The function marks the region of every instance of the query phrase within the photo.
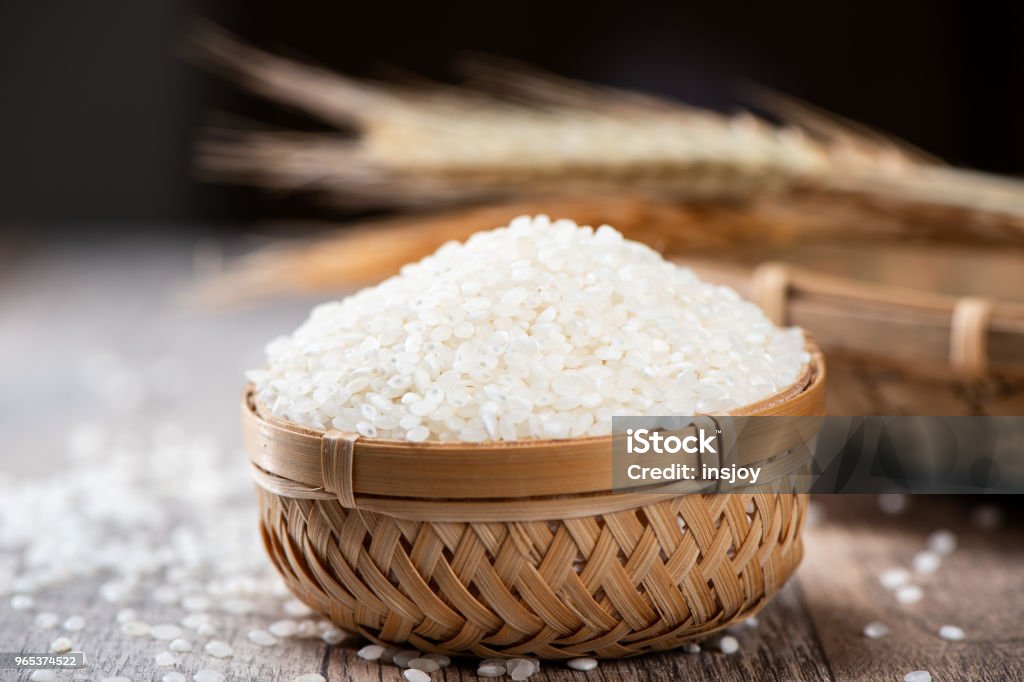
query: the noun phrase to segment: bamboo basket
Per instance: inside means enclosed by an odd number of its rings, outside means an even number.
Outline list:
[[[549,660],[588,656],[617,658],[674,648],[720,630],[759,611],[793,573],[802,556],[801,532],[808,496],[761,487],[734,494],[612,493],[611,437],[477,444],[388,441],[309,429],[271,417],[247,387],[242,400],[243,431],[258,494],[263,538],[269,555],[294,595],[341,627],[384,645],[408,645],[425,652],[500,657],[535,655]],[[808,338],[811,360],[795,384],[757,403],[731,412],[737,415],[823,415],[826,365],[818,347]],[[760,452],[766,461],[786,455],[777,441]]]

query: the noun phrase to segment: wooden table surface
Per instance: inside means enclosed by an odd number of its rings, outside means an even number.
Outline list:
[[[1000,528],[983,532],[969,522],[978,499],[916,496],[902,515],[883,514],[873,496],[834,496],[815,499],[816,518],[805,530],[805,557],[795,579],[763,610],[756,627],[735,628],[741,651],[728,656],[709,648],[699,654],[671,653],[605,663],[591,674],[573,672],[556,663],[546,664],[536,680],[901,680],[908,671],[929,670],[935,680],[1024,680],[1024,529],[1016,500],[998,500],[1008,518]],[[175,361],[203,383],[178,401],[146,402],[137,409],[170,413],[190,428],[215,435],[231,453],[241,450],[235,408],[243,370],[260,364],[263,344],[274,335],[294,328],[307,314],[311,300],[280,301],[242,309],[199,310],[178,297],[192,275],[192,246],[168,241],[112,248],[50,247],[10,257],[0,279],[0,367],[6,386],[0,397],[1,473],[12,481],[31,480],[61,465],[62,419],[125,420],[74,385],[88,353],[116,353],[126,361],[143,367],[157,359]],[[246,646],[246,632],[279,616],[265,612],[224,618],[220,636],[246,654],[219,665],[231,680],[290,680],[303,673],[321,672],[330,680],[402,680],[399,669],[360,660],[349,643],[331,647],[315,639],[287,640],[272,649]],[[165,671],[154,666],[152,641],[123,637],[114,618],[117,609],[96,598],[99,576],[40,590],[35,596],[38,608],[83,615],[90,624],[79,644],[96,666],[88,670],[62,673],[58,679],[93,680],[116,674],[135,680],[159,680]],[[931,532],[942,527],[957,533],[959,547],[934,574],[919,578],[925,597],[917,604],[902,605],[878,582],[878,574],[892,566],[908,566]],[[6,598],[0,604],[0,651],[42,651],[53,637],[32,629],[33,611],[14,611]],[[184,614],[179,605],[154,602],[144,590],[135,605],[152,622],[179,622]],[[433,677],[445,680],[476,679],[472,662],[459,662]],[[872,620],[886,623],[892,634],[876,641],[862,636],[862,628]],[[947,642],[936,634],[943,623],[964,628],[965,642]],[[196,654],[178,668],[189,675],[204,665]],[[0,680],[28,680],[28,674],[0,670]],[[0,560],[17,561],[17,549],[0,547]],[[258,542],[254,501],[251,542]],[[236,475],[248,476],[240,457]]]

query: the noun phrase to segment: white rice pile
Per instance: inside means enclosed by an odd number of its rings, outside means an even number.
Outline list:
[[[757,401],[794,382],[808,359],[800,329],[777,329],[758,308],[728,288],[703,282],[691,270],[676,266],[645,245],[628,240],[611,227],[580,227],[571,221],[522,216],[506,227],[475,234],[466,243],[449,243],[418,263],[405,266],[400,274],[340,301],[320,305],[292,335],[277,338],[266,347],[268,367],[248,374],[274,415],[305,426],[356,432],[366,437],[411,440],[478,441],[591,436],[610,433],[612,415],[685,415],[721,412]]]

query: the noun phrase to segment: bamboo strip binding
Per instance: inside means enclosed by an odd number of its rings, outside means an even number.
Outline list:
[[[244,430],[261,509],[261,527],[268,552],[293,594],[340,626],[382,644],[406,644],[422,651],[487,657],[534,655],[550,659],[592,656],[615,658],[674,648],[721,629],[758,611],[792,574],[802,555],[800,532],[808,496],[757,490],[730,495],[611,493],[586,476],[581,484],[565,476],[564,461],[607,461],[611,438],[493,444],[418,444],[357,439],[348,434],[317,432],[271,419],[246,395],[242,405]],[[822,356],[809,340],[812,361],[796,385],[735,414],[823,415],[825,371]],[[505,471],[510,494],[494,498],[493,488],[473,483],[496,471]],[[413,467],[412,476],[435,471],[424,486],[395,487],[405,473],[397,462]],[[551,457],[565,489],[553,493],[542,462]],[[463,494],[453,498],[439,486],[445,479],[458,481]],[[380,495],[380,478],[391,481],[390,495]]]
[[[987,339],[989,322],[992,313],[993,303],[985,299],[966,297],[959,300],[954,306],[951,322],[950,349],[950,363],[952,368],[963,376],[981,377],[987,373],[988,365]]]

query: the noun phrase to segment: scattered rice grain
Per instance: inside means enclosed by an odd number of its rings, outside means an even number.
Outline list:
[[[305,620],[298,623],[296,634],[297,637],[302,638],[313,638],[319,636],[319,631],[314,620]]]
[[[895,567],[886,570],[881,573],[879,577],[879,581],[883,587],[889,590],[895,590],[908,584],[911,578],[911,574],[907,569],[899,567]]]
[[[420,670],[411,668],[404,670],[403,675],[408,682],[430,682],[430,675]]]
[[[72,650],[73,645],[70,639],[66,637],[57,637],[50,645],[50,652],[55,653],[65,653]]]
[[[287,619],[283,619],[273,622],[268,628],[269,632],[276,637],[281,638],[287,638],[295,636],[298,630],[298,625],[295,620]]]
[[[217,658],[228,658],[234,655],[234,650],[227,642],[217,640],[206,643],[204,649],[206,653]]]
[[[438,663],[441,668],[447,667],[451,664],[451,660],[448,656],[441,654],[431,653],[427,653],[423,657],[434,661]]]
[[[506,666],[506,670],[513,681],[520,682],[527,679],[535,673],[535,668],[533,662],[527,659],[521,658],[517,658],[509,660]]]
[[[393,663],[398,666],[404,668],[408,667],[409,662],[422,656],[421,652],[417,650],[404,650],[393,656]]]
[[[726,635],[719,640],[719,650],[724,654],[732,654],[738,651],[740,647],[738,640],[734,637]]]
[[[499,666],[492,665],[488,666],[479,666],[476,672],[477,676],[483,678],[492,678],[505,676],[506,671],[505,666]]]
[[[156,665],[162,667],[171,667],[177,665],[179,658],[169,651],[165,651],[156,655],[155,658]]]
[[[919,586],[913,585],[908,585],[898,589],[896,593],[897,601],[901,604],[907,605],[919,602],[923,596],[923,591]]]
[[[507,671],[504,659],[496,659],[495,658],[482,660],[478,665],[477,672],[478,677],[497,677],[504,676]]]
[[[941,556],[937,553],[930,550],[925,550],[917,553],[913,558],[912,563],[914,572],[919,574],[926,575],[935,573],[941,565]]]
[[[67,618],[63,624],[63,628],[68,631],[80,631],[85,628],[86,622],[84,617],[75,615]]]
[[[590,657],[583,657],[571,659],[566,663],[568,667],[574,670],[586,672],[596,669],[599,665],[597,660]]]
[[[948,530],[936,530],[928,537],[928,545],[929,549],[938,554],[944,556],[952,554],[957,545],[957,539],[955,534]]]
[[[377,645],[367,645],[358,650],[357,655],[366,660],[376,660],[380,659],[385,649],[383,646]]]
[[[276,645],[279,641],[276,637],[266,630],[261,630],[257,629],[249,632],[247,636],[249,641],[260,646],[267,647]]]
[[[879,639],[889,634],[890,630],[885,624],[877,621],[866,624],[863,630],[863,635],[871,639]]]
[[[425,658],[416,658],[410,660],[407,665],[407,668],[419,670],[425,673],[431,673],[440,669],[440,665],[436,661]]]
[[[941,638],[948,641],[962,641],[965,637],[965,633],[963,629],[954,625],[944,625],[939,628],[938,633]]]
[[[169,647],[170,650],[175,652],[182,653],[191,652],[193,648],[192,642],[182,638],[178,638],[170,642]]]
[[[342,629],[334,627],[330,627],[321,633],[321,639],[326,643],[330,645],[336,645],[347,639],[347,633]]]

